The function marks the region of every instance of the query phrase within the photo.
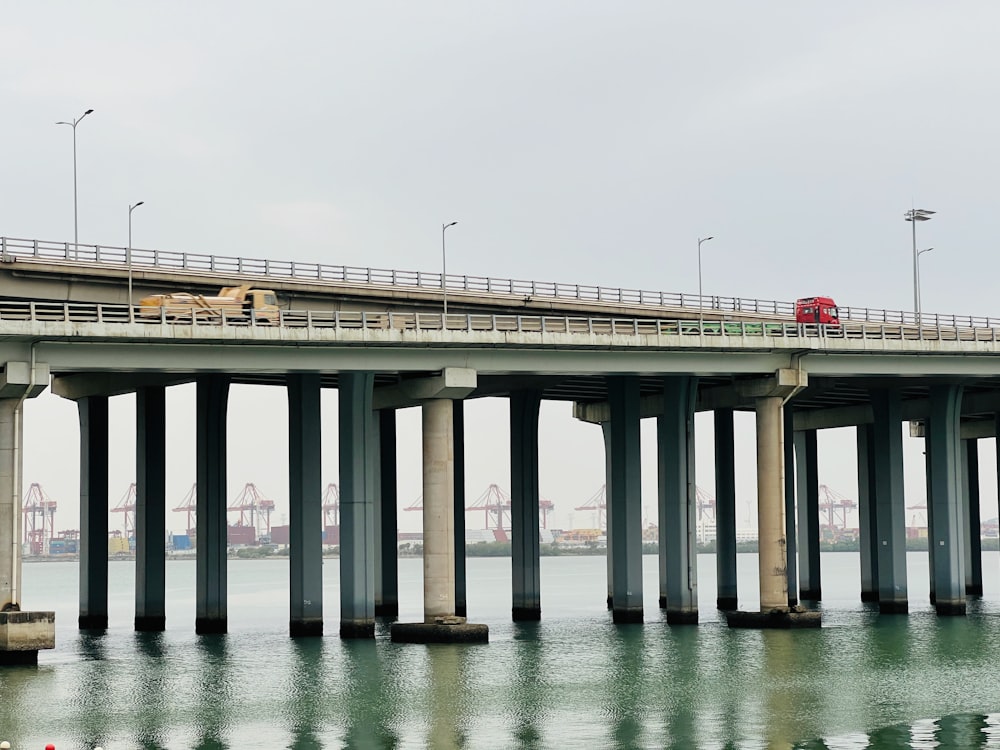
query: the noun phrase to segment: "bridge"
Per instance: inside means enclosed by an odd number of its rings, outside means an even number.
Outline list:
[[[226,632],[225,400],[231,383],[266,384],[288,388],[291,573],[289,628],[294,636],[323,632],[319,393],[336,387],[340,404],[341,636],[373,637],[375,616],[398,614],[396,563],[395,409],[419,404],[423,412],[425,580],[425,622],[392,630],[401,639],[486,637],[482,630],[461,630],[466,617],[462,519],[463,401],[488,395],[509,398],[511,416],[511,517],[514,576],[512,618],[540,618],[538,416],[542,399],[572,401],[579,421],[602,426],[607,453],[609,544],[608,604],[615,622],[642,622],[639,421],[658,419],[659,600],[669,623],[697,623],[696,532],[693,421],[695,411],[714,412],[716,449],[717,603],[733,624],[818,625],[816,616],[800,617],[795,605],[821,599],[817,430],[853,425],[858,437],[862,596],[885,613],[907,612],[901,423],[926,441],[932,600],[939,614],[964,614],[967,596],[982,593],[976,439],[995,436],[1000,403],[1000,320],[843,307],[840,326],[793,323],[790,303],[301,264],[2,239],[0,260],[0,548],[15,550],[0,561],[0,631],[6,660],[35,658],[53,631],[51,613],[20,613],[20,562],[18,541],[21,403],[48,388],[78,404],[81,428],[81,629],[107,627],[108,397],[135,392],[137,408],[137,630],[164,629],[165,388],[194,381],[197,391],[197,633]],[[733,414],[737,409],[756,413],[761,612],[737,612]],[[139,315],[135,295],[172,288],[213,290],[240,280],[275,290],[282,306],[275,319],[240,313],[186,321]],[[447,293],[450,314],[439,311]]]

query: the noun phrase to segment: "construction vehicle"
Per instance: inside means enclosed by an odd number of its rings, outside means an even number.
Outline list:
[[[796,301],[795,308],[795,318],[797,323],[809,323],[833,325],[840,325],[839,312],[836,304],[831,297],[815,297],[801,298]]]
[[[255,289],[250,283],[239,286],[223,287],[215,297],[185,292],[152,295],[140,299],[139,317],[174,321],[211,322],[250,320],[266,323],[278,323],[280,313],[275,292],[271,290]]]

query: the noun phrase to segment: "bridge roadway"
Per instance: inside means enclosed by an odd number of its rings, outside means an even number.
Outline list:
[[[164,628],[164,388],[183,381],[197,383],[197,632],[226,631],[225,531],[226,399],[231,382],[269,383],[288,387],[291,527],[290,632],[309,636],[323,631],[319,459],[322,440],[318,404],[321,387],[338,388],[342,519],[340,630],[343,637],[372,637],[375,615],[397,613],[394,429],[396,408],[419,404],[424,415],[425,620],[430,638],[459,637],[466,613],[462,521],[462,407],[463,399],[502,395],[511,401],[513,564],[513,618],[536,619],[541,615],[538,550],[538,413],[541,399],[573,400],[579,419],[602,425],[608,454],[609,604],[615,622],[642,621],[638,420],[655,415],[658,423],[660,602],[669,623],[697,622],[693,413],[699,409],[715,412],[719,608],[736,609],[733,411],[753,410],[757,416],[760,613],[781,626],[797,624],[791,606],[820,599],[817,429],[854,425],[858,436],[862,595],[887,613],[907,611],[901,422],[926,439],[933,601],[940,614],[964,614],[967,596],[982,594],[976,438],[995,435],[1000,395],[999,329],[971,319],[964,325],[853,322],[834,328],[766,320],[694,321],[689,318],[492,315],[463,311],[444,320],[439,313],[284,310],[277,325],[254,319],[215,320],[194,324],[141,319],[129,304],[21,302],[16,274],[7,279],[9,296],[0,304],[0,527],[0,583],[0,659],[32,659],[53,634],[51,613],[16,613],[21,598],[19,534],[21,402],[48,387],[79,404],[81,430],[81,537],[80,628],[107,627],[108,397],[133,390],[137,399],[137,630]]]

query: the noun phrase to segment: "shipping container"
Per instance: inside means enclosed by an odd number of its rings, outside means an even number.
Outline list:
[[[192,548],[190,536],[174,534],[172,538],[173,549],[177,551],[185,550],[189,550]]]
[[[288,545],[290,542],[290,527],[287,525],[283,525],[279,526],[271,526],[271,544]]]
[[[228,544],[232,546],[248,546],[257,544],[256,531],[253,526],[241,526],[235,525],[228,527],[228,535],[227,533]]]
[[[127,539],[120,537],[110,537],[108,540],[108,555],[121,555],[129,553],[129,543]]]
[[[340,525],[330,525],[325,528],[323,535],[323,544],[329,546],[338,546],[340,543]]]

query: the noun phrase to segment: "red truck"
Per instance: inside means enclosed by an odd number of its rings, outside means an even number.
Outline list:
[[[836,325],[840,324],[838,308],[833,299],[829,297],[818,296],[797,299],[795,305],[795,319],[797,323],[827,324]]]

